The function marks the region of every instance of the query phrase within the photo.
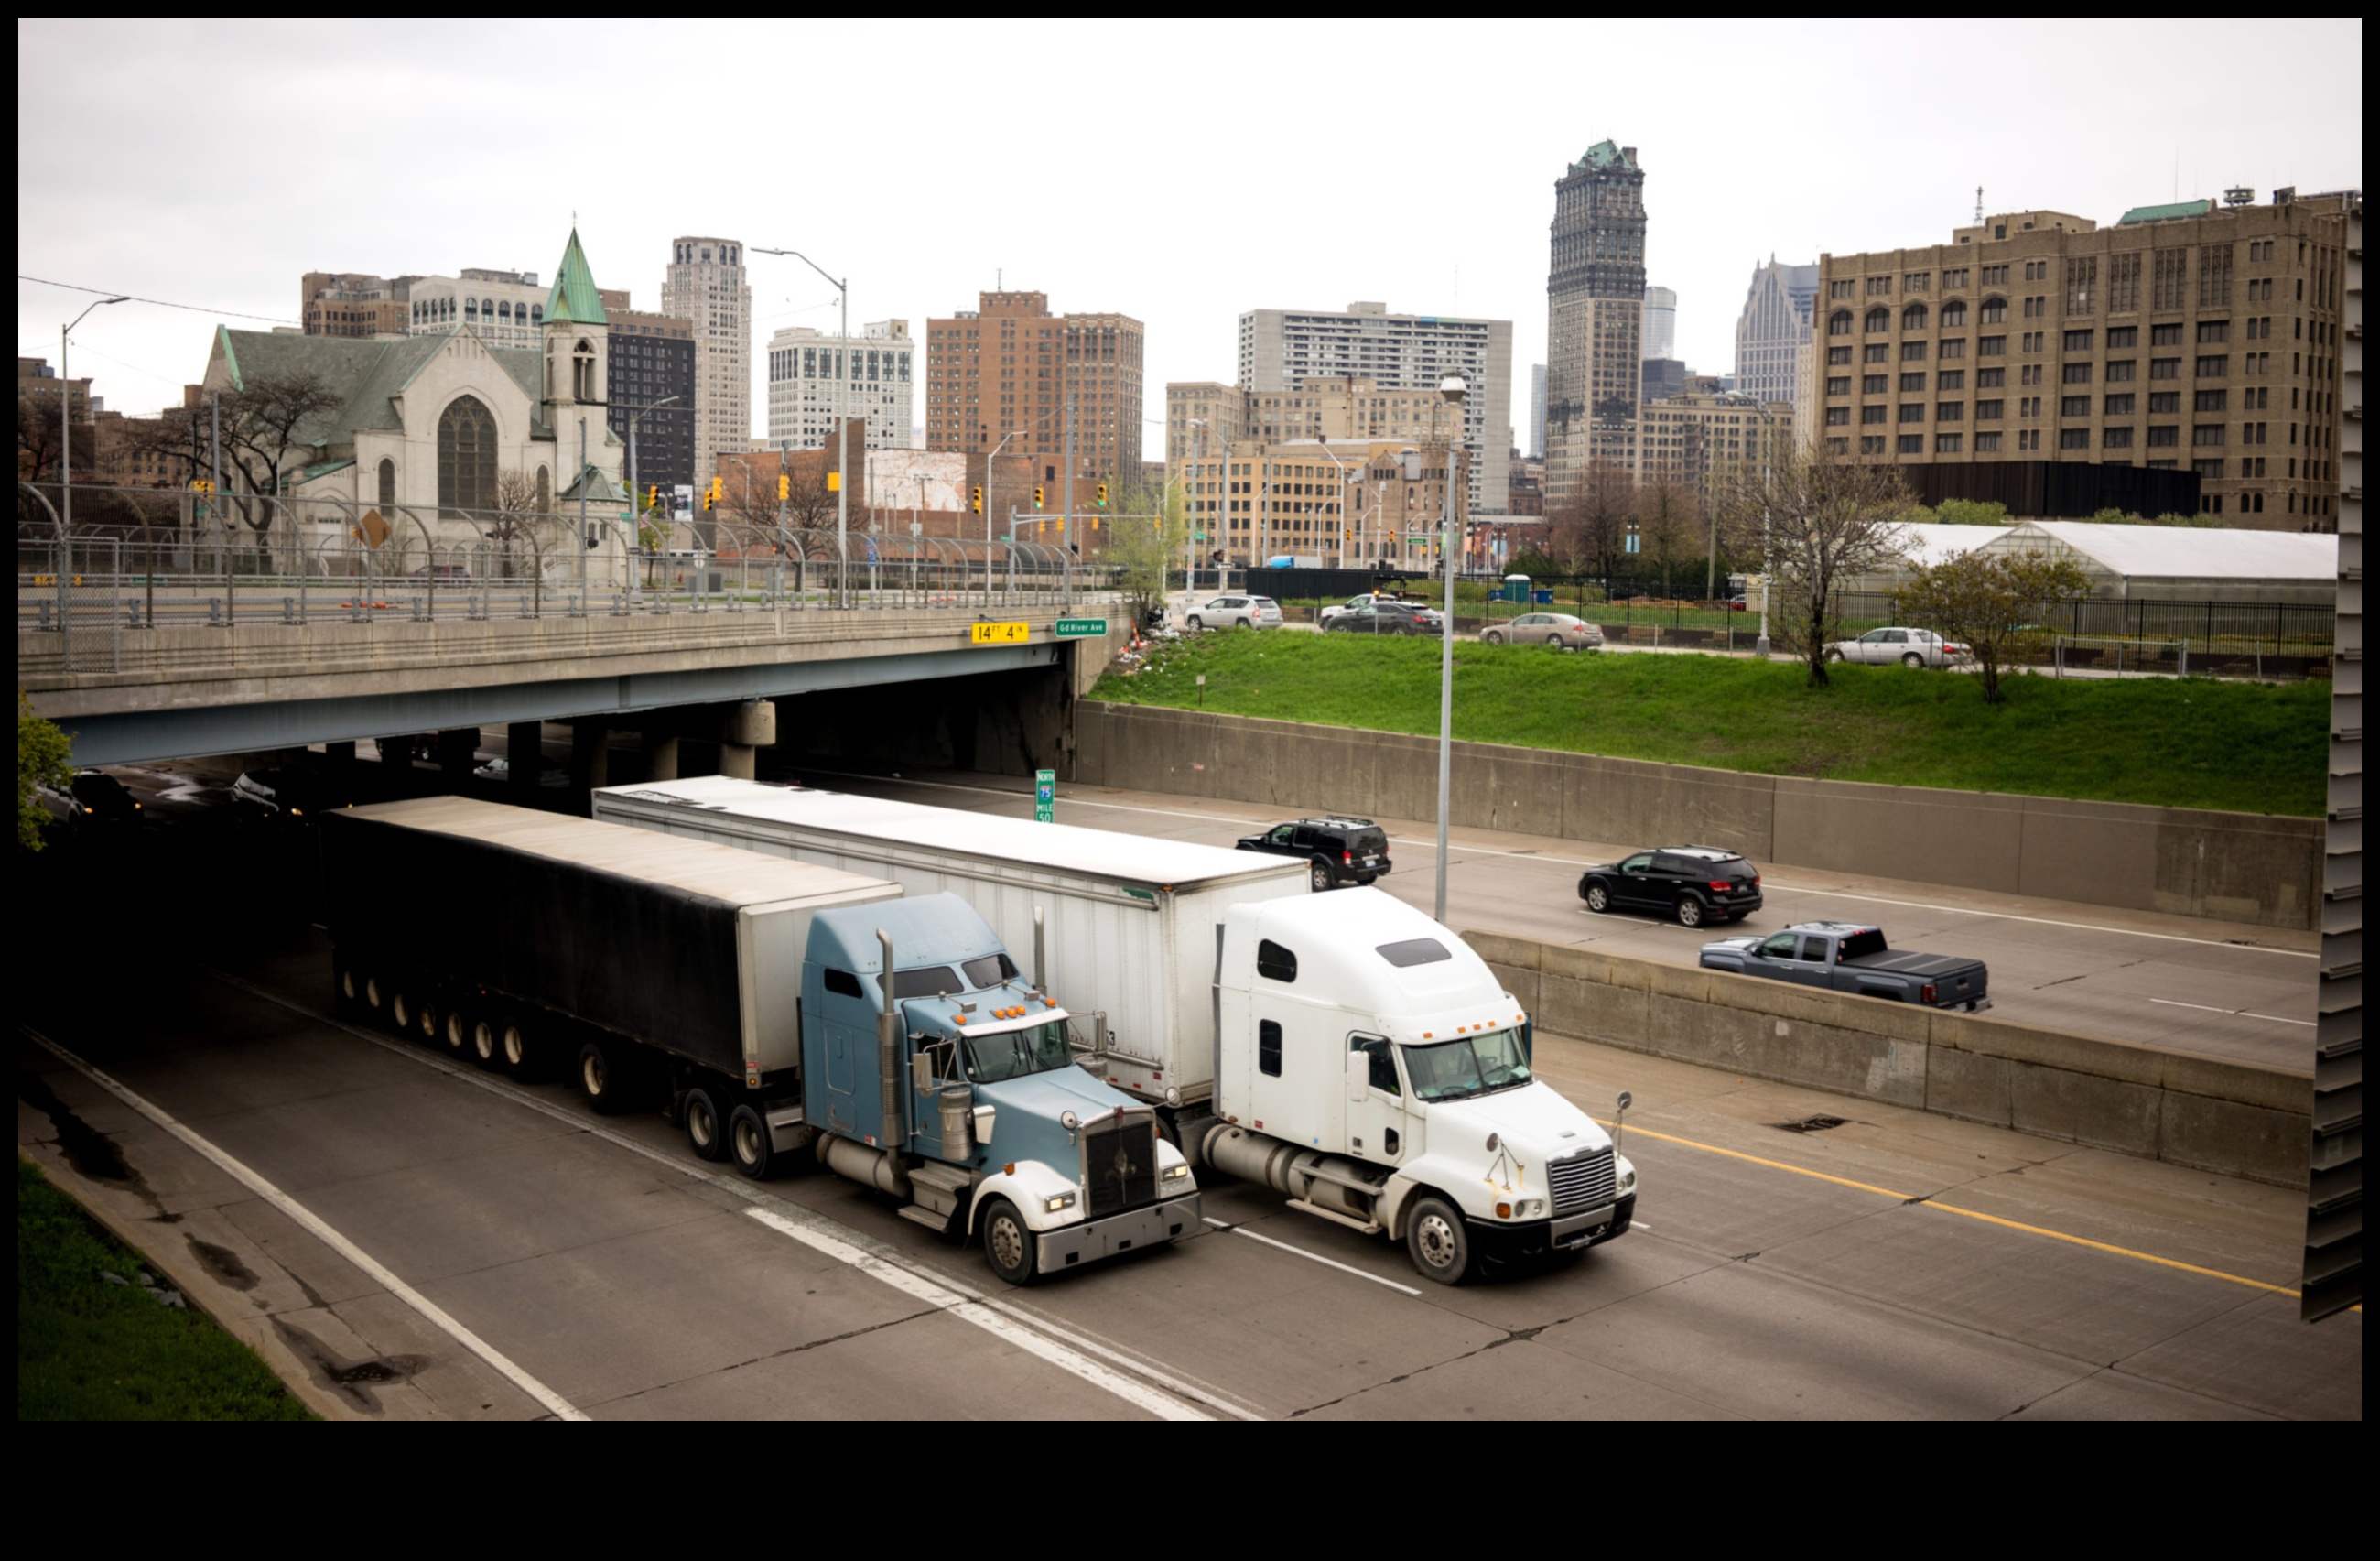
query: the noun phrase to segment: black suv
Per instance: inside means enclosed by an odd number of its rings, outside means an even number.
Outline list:
[[[1305,859],[1310,860],[1312,887],[1318,892],[1351,884],[1367,886],[1391,871],[1386,833],[1371,820],[1328,816],[1282,823],[1258,835],[1239,838],[1236,848]]]
[[[1651,910],[1669,915],[1689,928],[1737,920],[1762,908],[1761,879],[1756,868],[1740,854],[1706,847],[1687,846],[1635,852],[1618,862],[1587,868],[1580,880],[1578,893],[1589,910],[1599,913],[1621,909]]]
[[[1377,599],[1366,605],[1351,607],[1338,614],[1323,626],[1325,631],[1388,635],[1437,636],[1439,628],[1421,608],[1399,602]]]

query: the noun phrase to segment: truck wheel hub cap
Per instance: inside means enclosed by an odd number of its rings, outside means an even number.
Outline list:
[[[1022,1234],[1012,1220],[1002,1217],[994,1221],[990,1234],[994,1256],[1003,1269],[1014,1269],[1021,1263],[1023,1253]]]
[[[1456,1241],[1453,1230],[1441,1216],[1431,1214],[1424,1217],[1419,1226],[1419,1242],[1424,1258],[1435,1268],[1444,1268],[1451,1263],[1455,1255]]]

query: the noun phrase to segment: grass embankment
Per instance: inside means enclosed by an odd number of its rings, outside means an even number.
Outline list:
[[[167,1308],[138,1284],[143,1260],[106,1234],[35,1167],[18,1162],[18,1421],[290,1421],[314,1418],[257,1356],[200,1311]],[[100,1278],[102,1270],[130,1282],[120,1286]]]
[[[1457,643],[1453,732],[1459,738],[1767,774],[2317,817],[2324,805],[2329,683],[2276,686],[2160,678],[2119,681],[2010,677],[2003,705],[1985,705],[1975,676],[1839,665],[1828,689],[1809,689],[1803,665],[1694,655],[1563,654],[1544,649]],[[1164,647],[1136,674],[1103,677],[1091,697],[1119,702],[1195,708],[1202,703],[1215,712],[1428,736],[1438,727],[1439,648],[1421,639],[1233,631],[1192,637]]]

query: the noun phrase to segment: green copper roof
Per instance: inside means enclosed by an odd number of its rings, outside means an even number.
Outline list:
[[[2211,199],[2200,199],[2188,201],[2136,207],[2126,212],[2119,221],[2118,226],[2207,215],[2215,211],[2215,201]]]
[[[582,250],[578,236],[574,226],[545,310],[545,321],[550,323],[563,322],[592,325],[608,325],[608,320]]]
[[[1633,166],[1633,162],[1613,140],[1607,139],[1591,147],[1578,164],[1572,165],[1573,169],[1583,166],[1597,170]]]

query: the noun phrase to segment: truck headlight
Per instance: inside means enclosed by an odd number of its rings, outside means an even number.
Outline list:
[[[1162,1173],[1162,1178],[1167,1181],[1185,1180],[1191,1177],[1191,1167],[1185,1163],[1166,1167]]]
[[[1514,1217],[1524,1219],[1544,1217],[1546,1210],[1544,1201],[1536,1199],[1522,1200],[1515,1204]]]
[[[1636,1171],[1632,1162],[1623,1157],[1620,1161],[1616,1189],[1617,1196],[1627,1196],[1634,1193],[1636,1183]]]
[[[1074,1206],[1076,1201],[1076,1195],[1073,1191],[1046,1198],[1044,1202],[1045,1212],[1054,1213]]]

